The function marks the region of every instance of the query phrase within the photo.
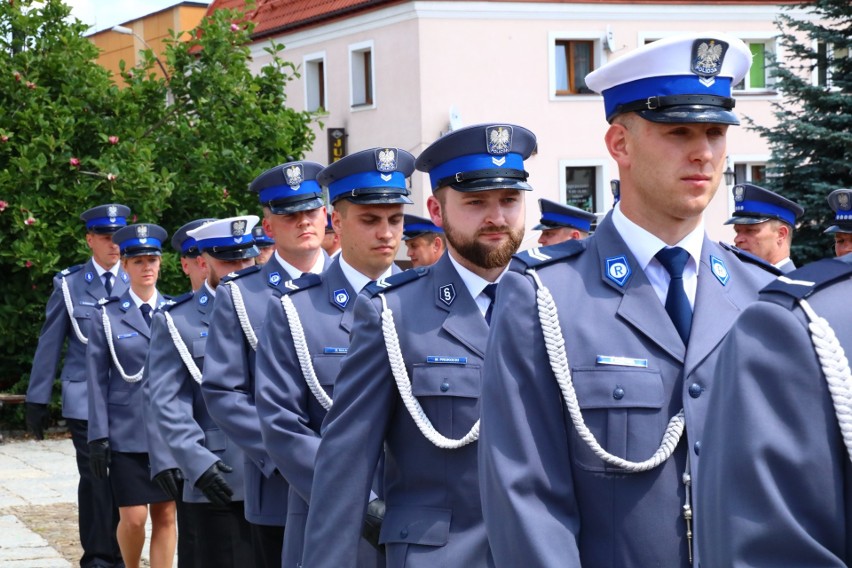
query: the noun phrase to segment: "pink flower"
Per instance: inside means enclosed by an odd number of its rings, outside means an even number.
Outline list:
[[[33,225],[37,222],[35,218],[31,216],[30,216],[23,222],[27,225]]]
[[[233,32],[235,32],[239,30],[239,26],[237,24],[233,23],[230,26],[230,30]]]
[[[229,196],[229,192],[227,188],[223,188],[223,199],[227,199]]]
[[[4,135],[0,136],[0,142],[4,143],[8,142],[9,138],[9,136],[7,135]]]
[[[112,173],[108,173],[106,177],[107,177],[107,180],[111,182],[116,180],[117,176],[116,175]]]
[[[30,261],[28,259],[25,263],[25,265],[27,268],[31,268],[33,265],[34,264]]]
[[[36,87],[36,86],[33,82],[29,81],[27,81],[26,84],[27,88],[31,89],[35,89]]]
[[[115,136],[109,136],[108,139],[109,143],[113,145],[117,144],[119,141],[119,137]]]
[[[138,218],[136,214],[133,214],[131,221],[131,223],[136,223],[136,222]]]
[[[8,206],[8,202],[4,201],[5,200],[0,200],[0,212],[3,212]]]
[[[69,165],[76,168],[79,168],[81,163],[79,159],[75,157],[71,157],[69,161]]]
[[[21,78],[21,76],[20,72],[15,71],[13,75],[16,82],[20,82]]]

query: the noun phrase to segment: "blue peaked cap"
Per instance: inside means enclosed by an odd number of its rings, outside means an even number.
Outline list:
[[[155,224],[147,224],[143,223],[126,226],[113,233],[112,239],[119,247],[121,256],[125,257],[148,256],[161,256],[163,243],[168,239],[168,234],[165,229]]]
[[[764,222],[771,219],[779,220],[793,226],[800,217],[804,214],[804,210],[800,205],[769,190],[752,184],[745,183],[736,185],[732,188],[735,204],[735,210],[732,217],[724,224],[755,224]]]
[[[273,214],[284,215],[303,211],[316,209],[323,206],[322,195],[322,188],[315,178],[322,169],[323,165],[308,161],[293,161],[273,167],[260,174],[251,183],[248,189],[258,193],[260,203],[270,209]]]
[[[275,244],[273,239],[267,236],[262,226],[263,225],[256,225],[252,230],[252,235],[254,239],[256,246],[264,248]]]
[[[105,204],[88,209],[80,215],[80,219],[85,222],[87,231],[100,234],[114,233],[119,229],[127,225],[127,219],[130,215],[130,208],[124,205],[118,204]]]
[[[431,219],[417,216],[405,213],[403,223],[403,236],[402,240],[409,240],[428,233],[439,233],[443,234],[444,230],[433,223]]]
[[[329,199],[332,204],[341,198],[357,204],[412,204],[406,179],[414,172],[414,157],[408,152],[399,148],[380,147],[361,151],[344,157],[323,169],[317,176],[318,182],[329,189]]]
[[[823,232],[827,234],[840,233],[852,233],[852,189],[841,188],[831,192],[827,198],[828,203],[835,213],[835,223]]]
[[[195,239],[187,235],[187,232],[199,227],[206,223],[216,220],[212,218],[204,218],[191,221],[180,227],[173,235],[171,239],[171,246],[183,257],[194,258],[200,255],[200,250],[199,250]]]
[[[539,199],[539,205],[541,212],[540,224],[535,226],[532,230],[545,230],[563,227],[572,228],[583,231],[587,233],[591,231],[591,226],[596,218],[595,214],[573,206],[558,203],[545,199]]]

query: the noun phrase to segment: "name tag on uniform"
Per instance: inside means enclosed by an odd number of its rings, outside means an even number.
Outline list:
[[[427,356],[426,360],[427,364],[446,364],[467,365],[467,357],[438,356]]]
[[[323,354],[331,354],[344,355],[348,353],[348,348],[344,347],[323,347]]]
[[[600,365],[609,365],[630,367],[647,368],[648,366],[648,360],[646,359],[617,356],[610,356],[598,355],[595,362]]]
[[[133,333],[121,334],[116,337],[120,340],[140,335],[137,333],[139,332],[131,332]]]
[[[97,304],[98,303],[83,301],[81,300],[79,303],[80,305],[85,306],[96,306]]]

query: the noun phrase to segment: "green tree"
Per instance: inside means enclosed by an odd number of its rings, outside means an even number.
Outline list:
[[[98,50],[84,35],[87,26],[69,17],[70,9],[61,0],[0,2],[0,139],[0,268],[5,276],[0,281],[0,316],[5,326],[0,338],[0,390],[24,391],[54,273],[88,258],[79,213],[99,203],[118,202],[132,207],[133,220],[158,223],[171,232],[192,219],[259,212],[256,197],[247,191],[247,184],[264,169],[288,160],[301,158],[315,139],[310,127],[315,116],[287,108],[284,87],[296,74],[296,67],[280,58],[281,45],[268,47],[272,61],[254,74],[249,71],[251,23],[247,23],[242,11],[218,10],[190,32],[174,31],[160,62],[147,50],[140,66],[123,66],[121,76],[116,78],[96,63]],[[188,288],[174,253],[166,254],[159,287],[164,293],[179,293]],[[154,73],[162,63],[169,77]]]
[[[774,190],[796,201],[805,208],[805,214],[797,229],[793,245],[793,256],[799,264],[833,255],[833,240],[822,233],[833,220],[833,212],[827,204],[826,197],[834,189],[852,186],[852,56],[852,4],[847,0],[816,0],[787,8],[778,16],[779,41],[786,53],[786,60],[770,67],[782,90],[782,101],[773,105],[777,125],[770,128],[754,126],[769,143],[772,154],[767,170],[768,185]],[[807,10],[815,18],[797,19],[791,8]]]

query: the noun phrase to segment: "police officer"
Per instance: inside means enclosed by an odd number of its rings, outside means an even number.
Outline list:
[[[702,566],[755,567],[804,566],[841,567],[852,565],[852,467],[848,384],[850,373],[848,359],[842,355],[852,350],[852,311],[849,299],[852,288],[852,254],[818,261],[786,275],[762,290],[760,300],[742,313],[723,342],[716,371],[716,387],[711,392],[696,496]]]
[[[204,218],[191,221],[180,227],[173,235],[171,241],[172,246],[179,255],[182,270],[190,280],[191,286],[191,290],[198,290],[203,284],[207,276],[207,270],[206,265],[202,262],[197,260],[201,255],[196,243],[195,239],[189,236],[188,232],[199,227],[204,224],[216,220],[211,218]]]
[[[724,224],[733,224],[736,235],[733,243],[739,248],[763,259],[785,273],[790,272],[796,268],[790,257],[790,252],[795,224],[804,215],[804,209],[798,204],[762,187],[747,183],[735,185],[732,189],[735,203],[735,210],[732,217]]]
[[[89,321],[94,314],[99,300],[110,295],[121,295],[127,290],[128,276],[121,267],[118,247],[112,240],[112,234],[125,225],[131,209],[121,204],[106,204],[89,209],[80,216],[86,227],[86,242],[93,255],[86,263],[65,269],[54,277],[54,289],[47,304],[46,315],[35,354],[26,397],[27,424],[38,440],[43,438],[56,370],[67,342],[61,375],[62,393],[62,414],[68,424],[75,450],[80,479],[78,489],[78,522],[83,555],[80,561],[81,568],[120,566],[122,562],[115,535],[118,517],[108,481],[92,477],[89,465],[88,430],[88,406],[85,358]]]
[[[337,234],[332,223],[332,215],[327,213],[327,222],[322,247],[331,258],[337,255],[340,250],[340,238]]]
[[[272,458],[290,485],[283,566],[296,567],[301,562],[308,503],[311,498],[314,459],[320,438],[320,426],[333,397],[333,385],[343,357],[347,352],[356,296],[369,282],[386,278],[401,271],[393,264],[403,229],[403,205],[411,203],[405,180],[414,172],[414,158],[406,151],[393,148],[375,148],[347,156],[319,172],[318,181],[329,188],[330,199],[334,206],[333,221],[341,243],[341,253],[325,273],[294,280],[286,299],[272,298],[269,303],[264,334],[258,349],[256,374],[257,404],[264,441]],[[384,558],[368,542],[360,541],[356,566],[384,566]],[[294,330],[289,317],[297,318],[300,323]],[[378,155],[394,155],[380,160]],[[305,341],[306,349],[296,348]]]
[[[325,420],[316,462],[305,540],[304,567],[351,566],[358,543],[375,462],[385,449],[384,493],[386,508],[380,536],[389,566],[479,568],[491,564],[478,490],[476,443],[480,408],[478,396],[486,377],[482,372],[493,287],[523,239],[524,207],[522,192],[530,189],[523,163],[535,146],[535,137],[528,129],[508,124],[483,124],[452,131],[426,148],[417,160],[417,169],[429,173],[433,194],[426,200],[431,219],[445,230],[449,251],[432,267],[412,269],[367,287],[356,299],[350,347],[334,386],[334,401]]]
[[[117,537],[123,560],[127,568],[138,568],[145,539],[145,526],[150,505],[152,529],[150,556],[152,568],[172,567],[176,542],[174,501],[150,478],[149,439],[151,435],[145,413],[145,396],[144,365],[150,342],[150,328],[152,313],[167,300],[156,288],[163,243],[168,235],[163,228],[153,224],[136,224],[119,229],[111,238],[119,246],[123,267],[130,279],[129,289],[121,296],[102,299],[101,307],[92,319],[86,357],[88,381],[90,467],[97,478],[108,478],[119,510]],[[151,444],[164,442],[160,440],[150,440]]]
[[[823,232],[834,235],[835,245],[835,254],[839,257],[852,252],[852,189],[838,189],[831,192],[827,198],[828,202],[835,214],[835,223]]]
[[[537,242],[543,246],[547,246],[570,240],[580,239],[588,237],[592,224],[596,218],[595,214],[573,206],[557,203],[543,198],[538,200],[541,213],[540,223],[532,229],[542,231]]]
[[[275,251],[274,240],[267,236],[262,226],[259,225],[253,228],[252,234],[255,244],[260,254],[255,259],[255,264],[262,265],[266,263]]]
[[[404,214],[403,240],[407,248],[407,254],[412,263],[412,267],[429,266],[435,263],[443,254],[446,247],[443,229],[436,225],[429,219],[409,214]]]
[[[260,174],[250,185],[251,190],[257,192],[264,210],[263,227],[275,241],[276,251],[266,264],[245,269],[224,280],[218,289],[211,320],[204,361],[202,392],[210,415],[230,439],[245,451],[245,512],[251,527],[256,563],[265,568],[280,568],[288,487],[263,445],[255,403],[254,372],[255,352],[269,297],[281,294],[289,281],[307,272],[320,274],[330,262],[320,246],[324,231],[326,213],[322,200],[322,189],[314,177],[323,167],[316,163],[299,161],[282,164]]]
[[[253,564],[250,528],[244,513],[244,454],[237,444],[229,440],[210,417],[201,395],[200,383],[206,337],[219,279],[232,272],[251,266],[258,254],[252,235],[252,228],[259,220],[257,216],[242,216],[218,220],[211,220],[190,230],[187,235],[196,243],[202,263],[209,275],[200,289],[183,295],[164,306],[154,317],[152,325],[152,344],[146,365],[150,387],[150,415],[162,438],[169,441],[169,450],[187,481],[181,489],[180,483],[169,483],[167,474],[165,486],[175,499],[183,499],[187,522],[179,519],[181,533],[186,528],[196,535],[190,555],[193,561],[191,566],[228,568]]]
[[[603,95],[609,127],[604,142],[619,168],[620,200],[589,238],[521,253],[500,284],[484,371],[480,452],[481,487],[486,526],[497,566],[556,566],[685,567],[691,565],[691,486],[701,446],[705,410],[719,344],[739,312],[756,299],[758,290],[773,277],[761,267],[747,264],[705,235],[701,215],[720,184],[725,163],[727,127],[737,123],[730,92],[748,70],[752,56],[744,42],[723,34],[679,35],[648,44],[603,66],[586,77],[587,86]]]

